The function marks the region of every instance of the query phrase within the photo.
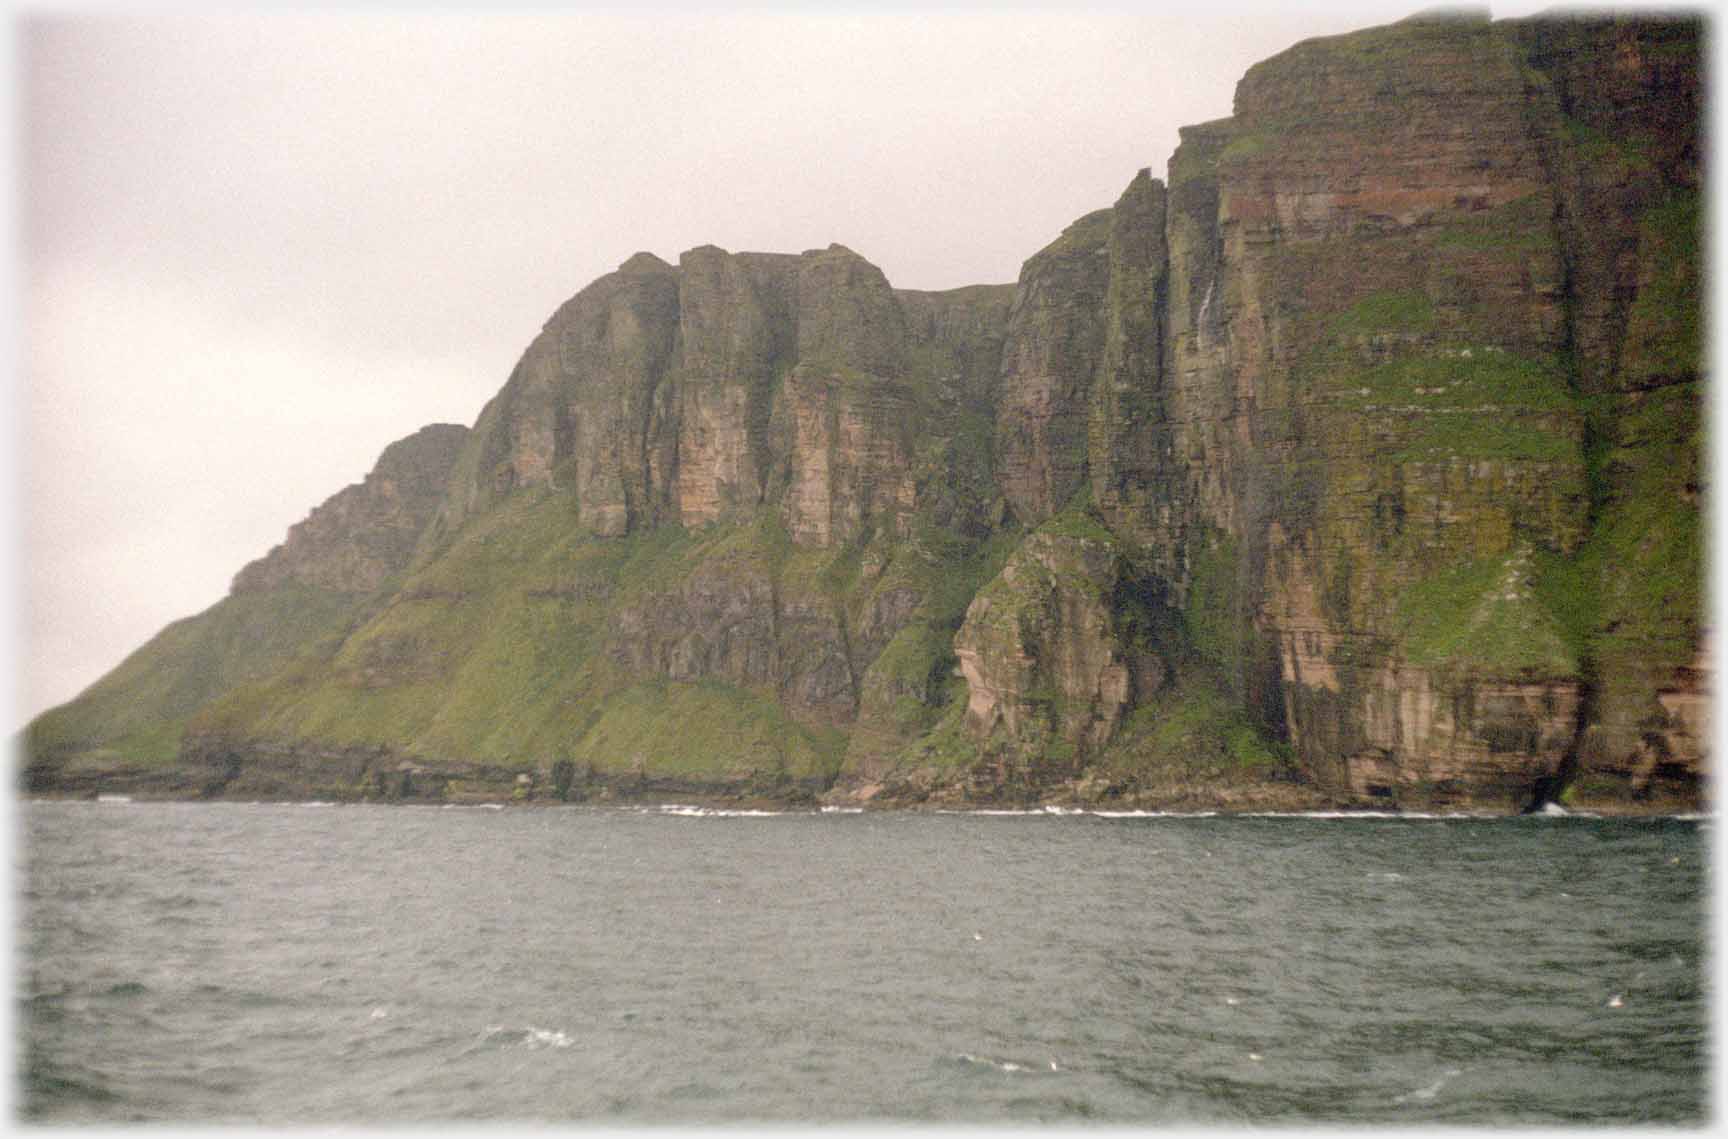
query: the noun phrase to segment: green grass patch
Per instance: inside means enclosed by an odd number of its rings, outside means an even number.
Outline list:
[[[1436,248],[1447,250],[1499,250],[1522,254],[1554,250],[1557,241],[1552,216],[1553,203],[1545,193],[1534,193],[1496,207],[1450,215],[1442,222],[1434,240]]]
[[[607,695],[585,732],[567,746],[566,756],[578,764],[591,764],[597,771],[714,781],[751,777],[832,778],[839,768],[845,747],[845,735],[835,730],[812,730],[791,721],[771,697],[717,682],[683,683],[646,679]]]
[[[1261,156],[1272,150],[1279,137],[1279,131],[1263,128],[1239,131],[1218,151],[1217,162],[1221,165],[1239,163]]]
[[[1241,658],[1247,633],[1244,600],[1240,595],[1238,550],[1234,539],[1223,533],[1213,533],[1208,541],[1203,538],[1192,545],[1189,552],[1190,582],[1182,613],[1183,628],[1196,651],[1209,662],[1221,668],[1231,668]]]
[[[1422,418],[1414,436],[1391,456],[1398,462],[1419,462],[1447,458],[1490,459],[1553,462],[1582,462],[1578,440],[1568,432],[1555,430],[1547,423],[1514,416],[1487,420],[1478,413],[1461,411],[1431,413]]]
[[[1365,297],[1330,318],[1329,329],[1335,336],[1362,337],[1384,332],[1413,333],[1431,330],[1436,322],[1436,311],[1430,298],[1423,292],[1411,290],[1377,292]]]
[[[927,732],[907,745],[897,758],[896,766],[903,769],[927,767],[948,770],[966,767],[979,758],[978,747],[964,725],[964,712],[966,704],[965,688],[962,684]]]
[[[1576,163],[1595,169],[1597,178],[1607,182],[1624,182],[1648,173],[1652,165],[1648,147],[1643,140],[1634,135],[1616,138],[1576,117],[1564,116],[1561,122],[1562,138]]]
[[[1533,555],[1514,553],[1505,557],[1482,559],[1444,570],[1407,589],[1398,602],[1398,614],[1404,654],[1412,663],[1432,668],[1486,669],[1501,674],[1528,672],[1549,675],[1577,675],[1579,658],[1568,642],[1563,624],[1544,607],[1532,580],[1538,569]]]
[[[327,651],[363,609],[366,597],[296,585],[274,590],[231,595],[199,615],[169,625],[73,701],[41,715],[25,731],[25,750],[34,759],[51,760],[91,749],[109,750],[125,762],[149,766],[167,765],[175,760],[186,721],[202,708],[235,689],[273,673],[301,653]]]
[[[1645,213],[1640,232],[1640,259],[1646,275],[1629,312],[1621,370],[1629,380],[1693,376],[1701,372],[1703,360],[1702,239],[1701,201],[1695,192],[1674,195],[1673,199]]]
[[[1409,355],[1367,368],[1348,370],[1328,377],[1339,406],[1358,409],[1467,410],[1491,412],[1506,409],[1544,411],[1574,411],[1577,407],[1559,359],[1523,357],[1488,347],[1461,347],[1442,355]]]
[[[1090,486],[1077,493],[1076,502],[1071,504],[1039,525],[1038,532],[1061,538],[1115,544],[1115,535],[1095,516],[1090,507]]]
[[[1179,683],[1166,689],[1130,713],[1096,765],[1101,769],[1119,774],[1144,774],[1196,778],[1240,776],[1266,777],[1289,763],[1289,747],[1267,737],[1204,668],[1189,668]]]
[[[922,621],[914,621],[901,628],[872,663],[870,673],[899,692],[932,692],[940,687],[942,679],[953,666],[952,637],[943,630]]]

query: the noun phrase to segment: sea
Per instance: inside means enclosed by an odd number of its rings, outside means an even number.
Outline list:
[[[456,807],[146,802],[24,802],[15,808],[15,1115],[30,1123],[359,1124],[519,1123],[613,1125],[730,1123],[1272,1125],[1704,1125],[1711,1115],[1708,877],[1712,819],[1327,815],[1248,816],[1035,810],[967,813],[724,810],[691,806]]]

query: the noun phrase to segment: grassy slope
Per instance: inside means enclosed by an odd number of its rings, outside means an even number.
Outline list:
[[[464,528],[445,551],[412,574],[390,606],[350,637],[326,664],[294,670],[229,696],[198,719],[203,728],[238,734],[341,745],[383,745],[410,755],[477,761],[528,771],[566,758],[601,771],[709,779],[737,775],[740,764],[762,766],[800,777],[834,771],[843,742],[834,734],[794,724],[769,694],[712,681],[685,683],[629,675],[599,651],[615,608],[651,589],[672,587],[705,562],[743,558],[778,566],[784,559],[783,534],[757,520],[690,533],[676,526],[609,540],[594,537],[577,525],[569,493],[538,488],[518,493]]]
[[[186,722],[200,707],[239,685],[270,674],[300,653],[331,648],[363,607],[364,597],[301,587],[229,596],[203,613],[171,624],[74,700],[39,717],[27,729],[26,746],[32,765],[84,760],[110,765],[161,768],[174,762]]]

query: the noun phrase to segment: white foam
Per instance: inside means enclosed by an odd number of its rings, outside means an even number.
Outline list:
[[[1040,810],[1010,809],[953,809],[939,808],[934,813],[938,814],[992,816],[1005,817],[1043,816],[1044,812]]]
[[[128,804],[133,801],[130,796],[117,794],[98,794],[95,801],[99,803],[120,804]]]
[[[541,1029],[530,1027],[524,1043],[528,1048],[544,1047],[568,1048],[573,1042],[569,1036],[562,1031]]]
[[[1030,1070],[1027,1066],[1013,1061],[1005,1060],[998,1060],[962,1052],[957,1058],[965,1062],[977,1065],[981,1067],[990,1067],[1003,1072],[1024,1072]],[[1050,1069],[1057,1070],[1053,1061]]]
[[[1460,1069],[1447,1069],[1440,1077],[1431,1084],[1397,1097],[1394,1102],[1400,1104],[1415,1101],[1430,1101],[1436,1098],[1439,1093],[1452,1078],[1460,1074]]]
[[[1205,818],[1216,817],[1220,812],[1212,811],[1189,812],[1146,810],[1108,811],[1100,810],[1089,812],[1099,818]]]
[[[848,807],[832,805],[825,805],[820,808],[821,813],[826,814],[858,814],[863,812],[864,808],[860,807]]]
[[[1533,812],[1521,817],[1540,819],[1574,818],[1579,819],[1599,819],[1604,817],[1598,813],[1581,810],[1569,810],[1555,803],[1550,802],[1544,805],[1541,810]]]
[[[690,805],[672,804],[663,804],[658,809],[658,814],[685,817],[777,817],[788,812],[762,810],[710,808]]]
[[[1348,810],[1317,810],[1294,812],[1254,812],[1244,813],[1244,817],[1268,818],[1338,819],[1404,819],[1427,820],[1494,817],[1464,813],[1438,813],[1399,811]]]
[[[544,1047],[568,1048],[575,1042],[565,1032],[529,1026],[523,1029],[510,1029],[500,1025],[487,1025],[482,1033],[486,1041],[507,1044],[515,1043],[530,1049],[536,1049]]]

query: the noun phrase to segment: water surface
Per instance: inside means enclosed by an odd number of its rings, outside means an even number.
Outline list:
[[[1672,820],[711,813],[648,808],[458,809],[369,806],[38,802],[21,807],[18,1015],[24,1116],[38,1120],[254,1122],[871,1120],[1507,1124],[1701,1122],[1706,1114],[1705,866],[1710,822]]]

